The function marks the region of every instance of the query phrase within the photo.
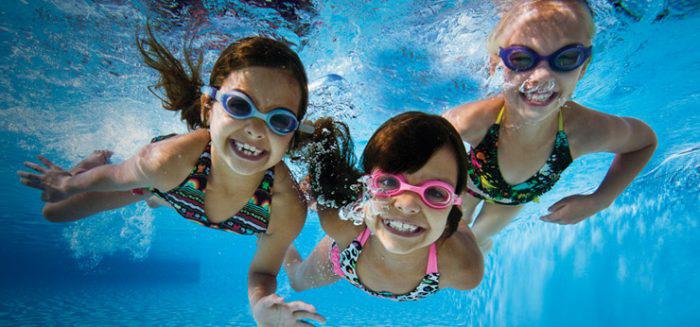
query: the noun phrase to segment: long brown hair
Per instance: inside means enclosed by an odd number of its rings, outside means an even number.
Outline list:
[[[146,65],[156,70],[160,74],[158,82],[153,86],[157,89],[163,89],[165,97],[161,99],[166,110],[180,111],[182,119],[191,130],[208,126],[208,122],[203,121],[201,102],[202,95],[200,89],[203,84],[200,75],[202,60],[201,52],[194,60],[191,40],[185,43],[183,54],[187,68],[164,46],[156,38],[150,26],[146,24],[146,38],[137,37],[136,43]],[[303,65],[297,54],[284,43],[262,36],[253,36],[237,40],[224,49],[212,68],[209,85],[220,88],[230,73],[248,67],[262,67],[278,69],[289,73],[297,82],[300,88],[301,96],[297,118],[301,122],[307,111],[308,103],[308,79]],[[314,127],[314,132],[308,135],[296,130],[289,151],[293,159],[306,161],[308,170],[315,174],[332,170],[342,162],[355,162],[346,154],[354,149],[348,126],[331,118],[324,117],[312,122],[304,122]]]
[[[444,117],[420,112],[405,112],[390,119],[381,125],[371,137],[363,152],[361,163],[362,169],[355,168],[355,158],[351,149],[344,148],[339,152],[343,155],[335,159],[335,169],[323,170],[318,170],[310,174],[312,194],[316,197],[322,197],[325,201],[342,205],[355,201],[362,191],[355,186],[359,177],[372,171],[377,168],[390,173],[412,173],[422,168],[437,150],[446,145],[451,148],[457,159],[457,183],[454,191],[459,194],[465,190],[467,179],[467,154],[460,136],[453,126]],[[457,206],[453,206],[448,216],[448,221],[443,237],[448,237],[456,230],[462,215],[461,211]]]
[[[153,87],[157,89],[162,89],[165,97],[160,97],[166,110],[181,112],[181,120],[185,121],[190,130],[202,127],[207,127],[208,123],[202,120],[201,95],[200,87],[204,85],[201,78],[202,52],[194,58],[191,39],[186,42],[182,51],[186,67],[156,38],[150,24],[146,24],[146,37],[136,36],[136,44],[145,64],[159,72],[159,79]],[[219,88],[230,73],[248,67],[263,67],[279,69],[287,72],[296,80],[301,92],[301,99],[299,104],[298,119],[303,119],[308,105],[308,82],[304,67],[300,59],[296,53],[283,43],[263,36],[253,36],[236,40],[223,50],[213,66],[208,85]]]

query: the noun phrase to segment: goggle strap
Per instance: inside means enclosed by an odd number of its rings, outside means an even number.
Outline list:
[[[200,88],[200,92],[203,94],[215,99],[216,99],[217,93],[217,92],[216,88],[209,86],[205,85]]]
[[[312,125],[307,121],[305,121],[299,125],[298,130],[303,133],[309,134],[313,134],[315,131],[315,127]]]

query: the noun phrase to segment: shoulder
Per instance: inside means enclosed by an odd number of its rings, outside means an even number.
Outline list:
[[[498,113],[504,102],[502,96],[498,96],[479,101],[463,104],[447,111],[442,115],[457,129],[464,141],[474,146],[478,144],[489,128],[496,120]]]
[[[142,148],[137,155],[140,169],[154,176],[154,187],[161,189],[170,189],[177,186],[182,180],[189,173],[205,147],[209,141],[209,135],[208,131],[201,129],[186,134],[178,135],[149,144]]]
[[[352,221],[340,220],[339,209],[335,208],[328,208],[320,206],[318,208],[319,219],[325,233],[335,241],[342,248],[346,247],[361,233],[367,228],[365,224],[355,225]]]
[[[569,141],[571,153],[574,158],[590,153],[601,152],[611,152],[618,153],[636,150],[649,142],[656,143],[656,138],[650,127],[640,120],[629,117],[622,117],[601,112],[581,105],[571,101],[565,105],[563,112],[565,132]]]
[[[445,287],[461,290],[468,290],[477,287],[483,278],[484,270],[484,263],[483,256],[470,229],[460,229],[438,246],[438,263],[441,276],[441,283],[445,283]]]

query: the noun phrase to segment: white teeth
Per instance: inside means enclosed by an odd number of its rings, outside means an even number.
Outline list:
[[[385,220],[387,225],[399,231],[406,232],[413,232],[417,231],[419,227],[417,226],[398,221],[392,220]]]
[[[526,94],[527,99],[531,101],[542,102],[546,101],[547,100],[551,97],[553,93],[549,92],[550,93],[532,93]]]
[[[264,151],[251,145],[237,141],[234,141],[235,145],[238,150],[243,152],[249,155],[253,155],[256,156],[262,153]]]

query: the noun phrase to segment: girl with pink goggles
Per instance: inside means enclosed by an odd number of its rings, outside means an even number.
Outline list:
[[[436,209],[443,209],[453,205],[461,206],[462,200],[455,192],[453,186],[441,180],[429,180],[418,186],[408,183],[403,175],[386,173],[376,168],[370,176],[370,191],[375,197],[384,198],[395,196],[406,191],[410,191],[419,195],[424,203],[431,208]]]

